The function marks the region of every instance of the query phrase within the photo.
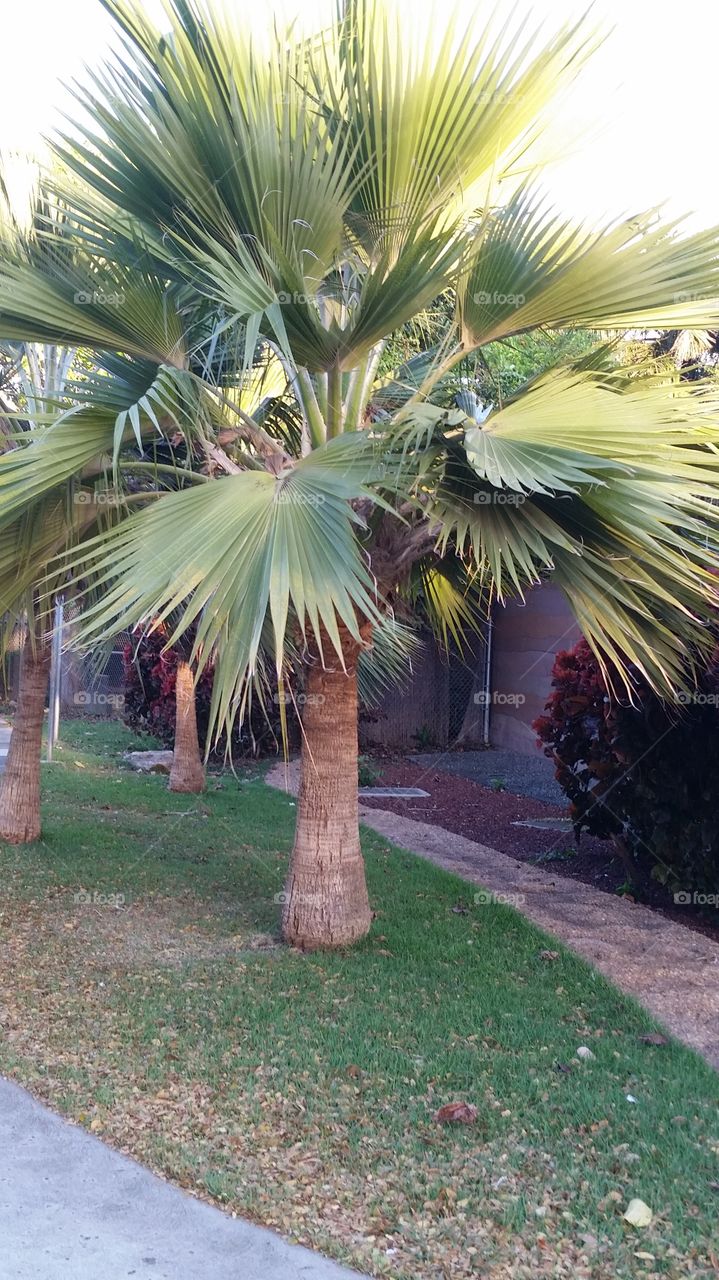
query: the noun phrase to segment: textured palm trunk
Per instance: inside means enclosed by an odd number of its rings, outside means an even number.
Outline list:
[[[0,779],[0,839],[10,843],[22,844],[37,840],[41,833],[40,802],[40,783],[42,732],[51,655],[50,648],[36,638],[34,645],[29,634],[22,652],[16,713],[4,771]]]
[[[197,793],[203,791],[205,783],[204,771],[200,754],[197,726],[194,682],[191,667],[186,661],[180,660],[177,665],[175,731],[173,760],[169,781],[169,789],[174,792]]]
[[[358,756],[356,652],[347,661],[348,670],[323,670],[318,663],[308,669],[302,718],[303,742],[295,840],[285,889],[282,927],[285,940],[305,950],[346,946],[365,936],[370,927],[371,916],[359,837],[358,800]]]

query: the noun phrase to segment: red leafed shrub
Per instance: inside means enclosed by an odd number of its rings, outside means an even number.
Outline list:
[[[166,630],[160,628],[138,639],[129,640],[124,649],[125,686],[124,719],[132,728],[151,733],[167,746],[173,746],[175,723],[175,689],[178,652],[173,649],[163,652],[167,639]],[[280,716],[277,703],[270,698],[266,703],[267,715],[255,701],[250,718],[234,728],[231,745],[233,756],[252,756],[277,753],[281,740]],[[196,711],[200,744],[203,749],[208,729],[213,682],[212,668],[208,667],[202,673],[196,687]],[[226,740],[222,738],[215,750],[224,754]],[[288,723],[292,718],[288,706]]]
[[[716,895],[719,885],[719,651],[715,651],[693,694],[679,696],[675,702],[662,701],[635,672],[636,692],[633,702],[609,692],[599,666],[588,644],[582,639],[574,649],[557,654],[553,670],[553,692],[543,714],[533,723],[546,754],[555,761],[557,779],[569,800],[577,834],[584,830],[601,838],[618,837],[623,841],[639,877],[646,873],[676,894],[693,890],[704,896]]]

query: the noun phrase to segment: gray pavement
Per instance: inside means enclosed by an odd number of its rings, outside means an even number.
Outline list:
[[[358,1274],[245,1221],[231,1217],[169,1185],[138,1164],[105,1146],[102,1142],[58,1117],[13,1083],[0,1078],[0,1277],[9,1280],[186,1280],[358,1280]]]
[[[485,785],[491,785],[494,779],[501,779],[509,792],[566,807],[567,801],[554,777],[554,764],[538,750],[531,755],[508,749],[488,748],[483,750],[436,754],[425,753],[409,757],[413,762],[431,768],[439,768]]]

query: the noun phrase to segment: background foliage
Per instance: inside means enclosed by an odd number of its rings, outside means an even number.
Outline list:
[[[179,654],[176,648],[165,649],[168,635],[163,627],[126,642],[124,650],[125,683],[124,720],[135,730],[150,732],[169,747],[174,744],[175,721],[175,684]],[[264,710],[255,699],[249,715],[234,726],[230,742],[232,756],[257,756],[277,753],[281,742],[280,711],[276,693],[265,700]],[[208,731],[214,672],[211,665],[202,671],[196,685],[196,709],[200,746],[204,748]],[[289,732],[293,740],[297,730],[293,707],[286,707]],[[223,734],[214,751],[224,754],[228,740]]]
[[[556,764],[556,777],[570,801],[577,834],[586,831],[601,838],[623,839],[639,879],[648,875],[674,893],[691,890],[710,895],[719,891],[719,773],[715,765],[719,752],[719,646],[698,678],[697,690],[672,704],[659,698],[636,674],[636,692],[634,704],[609,692],[596,659],[583,639],[571,650],[558,653],[553,670],[553,692],[544,714],[533,724],[546,751]]]

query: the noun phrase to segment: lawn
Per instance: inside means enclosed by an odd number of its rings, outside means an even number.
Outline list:
[[[370,891],[377,916],[369,940],[349,953],[302,956],[277,945],[278,902],[292,830],[293,802],[264,786],[259,770],[213,778],[203,797],[169,795],[164,777],[140,777],[118,767],[118,752],[136,742],[120,726],[81,721],[66,726],[55,764],[44,766],[45,839],[25,849],[3,847],[1,1068],[68,1116],[187,1188],[372,1274],[407,1278],[715,1275],[719,1078],[698,1057],[675,1043],[649,1045],[640,1038],[657,1029],[649,1016],[506,906],[475,904],[472,886],[365,832]],[[475,1125],[440,1125],[433,1119],[437,1107],[463,1099],[479,1108]],[[632,1197],[644,1199],[655,1212],[651,1226],[637,1231],[620,1217]],[[595,1055],[581,1063],[574,1054],[584,1044]]]

